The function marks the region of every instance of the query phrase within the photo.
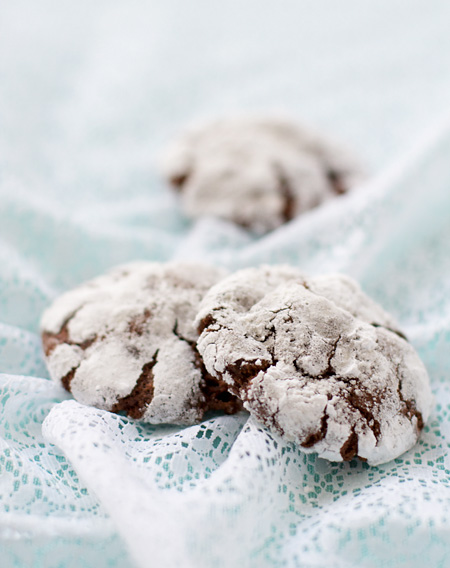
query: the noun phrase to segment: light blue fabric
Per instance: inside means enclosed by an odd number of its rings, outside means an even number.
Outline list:
[[[42,437],[41,424],[53,406],[69,397],[47,378],[37,327],[42,310],[58,293],[119,263],[136,259],[199,258],[234,269],[263,263],[289,262],[311,273],[342,271],[357,277],[364,289],[397,317],[429,370],[438,405],[418,446],[399,460],[380,468],[346,464],[329,467],[299,453],[289,491],[272,533],[260,532],[261,542],[240,559],[250,566],[407,567],[450,565],[450,425],[450,124],[449,5],[446,1],[384,0],[374,3],[289,0],[279,5],[264,0],[218,3],[205,0],[152,2],[32,2],[23,0],[0,6],[0,396],[0,561],[2,567],[88,567],[149,565],[139,554],[129,555],[133,545],[111,508],[85,483],[69,457]],[[372,180],[358,192],[328,204],[259,239],[227,223],[205,218],[193,224],[182,216],[175,199],[157,176],[157,153],[181,125],[195,116],[278,107],[339,136],[357,149],[373,174]],[[204,552],[203,565],[227,565],[227,550],[217,557],[210,548]],[[132,436],[151,447],[154,430],[140,426]],[[192,483],[210,475],[201,459],[193,466]],[[168,480],[172,465],[154,462],[152,471]],[[403,498],[389,509],[391,493]],[[358,517],[358,506],[374,514]],[[237,421],[231,439],[243,425]]]

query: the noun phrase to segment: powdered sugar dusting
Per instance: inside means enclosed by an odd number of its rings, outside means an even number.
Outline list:
[[[347,460],[357,455],[372,464],[382,463],[396,457],[414,445],[431,409],[432,398],[426,370],[411,346],[399,335],[394,320],[364,294],[356,284],[346,277],[337,276],[303,279],[296,275],[288,281],[275,283],[276,277],[286,269],[277,267],[242,270],[212,288],[201,304],[198,322],[209,320],[198,341],[198,348],[210,373],[223,377],[244,401],[244,405],[255,417],[287,440],[301,444],[306,451],[318,452],[320,456],[336,461]],[[271,273],[274,285],[262,297],[258,287],[267,273]],[[239,302],[241,291],[240,285],[247,290],[256,289],[253,300],[248,295],[245,308]]]
[[[44,313],[41,324],[50,372],[53,379],[64,384],[80,402],[109,410],[125,410],[135,417],[155,423],[168,422],[191,424],[200,419],[207,405],[201,390],[202,373],[192,343],[198,338],[193,322],[198,305],[204,294],[224,274],[223,270],[196,263],[160,263],[137,262],[115,268],[109,272],[60,296]]]
[[[165,176],[180,193],[183,208],[188,216],[214,215],[233,221],[256,232],[268,231],[328,199],[351,189],[363,179],[361,167],[350,152],[337,143],[303,125],[298,124],[289,119],[271,116],[243,116],[231,118],[223,118],[187,129],[172,145],[165,154],[162,165]]]

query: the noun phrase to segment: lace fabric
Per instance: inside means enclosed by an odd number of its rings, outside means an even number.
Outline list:
[[[277,41],[259,45],[248,23],[256,8],[274,34],[273,15],[264,2],[228,3],[249,17],[237,18],[233,8],[221,8],[226,25],[237,32],[230,38],[218,34],[218,54],[204,48],[204,19],[185,13],[174,33],[171,27],[181,2],[154,3],[142,16],[142,3],[89,3],[46,11],[26,3],[28,19],[15,18],[21,10],[10,4],[0,22],[18,22],[0,37],[0,52],[10,54],[0,59],[0,107],[11,112],[0,133],[0,546],[2,568],[151,568],[158,567],[389,568],[449,565],[450,457],[450,361],[450,118],[401,160],[395,157],[448,102],[449,77],[443,66],[449,46],[445,2],[435,11],[411,1],[407,19],[400,2],[380,1],[369,20],[357,1],[345,0],[345,7],[317,2],[276,32]],[[396,317],[429,370],[437,405],[416,447],[394,461],[375,468],[358,461],[334,464],[305,453],[265,431],[244,412],[234,416],[211,415],[199,425],[187,428],[143,425],[119,416],[80,405],[47,378],[37,327],[42,311],[57,294],[120,263],[140,258],[147,260],[198,259],[233,269],[265,263],[290,263],[311,274],[342,271],[356,278],[364,289]],[[329,203],[260,238],[224,222],[206,218],[192,225],[183,219],[172,196],[150,174],[149,160],[172,130],[196,110],[220,112],[230,99],[250,108],[256,99],[262,106],[281,100],[295,113],[318,118],[359,145],[380,173],[356,192]],[[190,80],[180,67],[180,44],[147,30],[151,21],[180,39],[188,28],[192,39],[183,58]],[[308,78],[298,90],[292,64],[286,53],[297,55]],[[222,59],[228,49],[245,63],[236,66],[229,82]],[[218,76],[216,88],[199,80],[198,101],[191,85],[197,75]],[[423,82],[399,72],[412,60]],[[202,13],[215,20],[217,7],[201,1]],[[317,38],[310,30],[313,20],[322,22]],[[307,53],[324,55],[320,67],[316,57],[301,59]],[[360,73],[357,85],[349,78],[356,66]],[[122,74],[104,63],[113,58]],[[87,11],[93,16],[87,28],[83,24]],[[381,21],[386,32],[375,39]],[[394,158],[393,168],[382,169]]]
[[[359,461],[337,464],[308,455],[267,432],[244,412],[234,416],[213,416],[201,424],[187,428],[143,425],[119,416],[78,404],[47,379],[2,375],[1,535],[4,543],[34,537],[57,543],[62,552],[78,547],[96,557],[101,542],[107,548],[100,565],[178,566],[324,566],[412,566],[433,559],[435,565],[445,565],[450,495],[448,454],[450,391],[447,379],[450,318],[449,259],[448,192],[443,191],[450,178],[444,157],[450,152],[450,130],[444,130],[410,159],[398,175],[382,180],[303,220],[299,219],[279,233],[234,249],[232,267],[275,259],[277,251],[290,251],[289,261],[311,270],[323,265],[311,243],[320,248],[323,264],[355,274],[399,319],[430,370],[437,406],[418,444],[408,453],[385,465],[373,468]],[[42,370],[37,339],[30,332],[14,333],[1,343],[2,352],[30,373]],[[198,240],[198,234],[213,228],[207,219],[194,228],[191,239],[205,244],[201,256],[223,264],[224,239],[232,243],[240,231],[216,223],[215,239]],[[405,238],[410,226],[421,226],[420,241]],[[338,244],[321,227],[340,226]],[[347,243],[358,243],[342,255]],[[429,218],[426,227],[418,221]],[[295,233],[298,246],[291,244]]]

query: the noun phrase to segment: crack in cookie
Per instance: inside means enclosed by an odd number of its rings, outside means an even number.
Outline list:
[[[396,334],[399,337],[405,340],[405,341],[409,341],[408,340],[405,334],[404,335],[401,331],[397,330],[385,325],[380,325],[382,324],[372,322],[371,325],[374,327],[382,327],[388,331],[389,331]]]
[[[348,461],[358,455],[358,436],[353,428],[349,437],[342,446],[340,450],[340,454],[343,461]]]
[[[226,371],[233,379],[233,391],[241,393],[241,391],[246,392],[250,386],[251,382],[261,371],[265,371],[274,364],[273,358],[271,361],[258,360],[254,361],[250,361],[239,359],[233,363],[226,366]]]
[[[227,384],[222,378],[217,378],[213,376],[208,372],[198,351],[196,346],[196,342],[183,337],[178,330],[178,320],[176,320],[173,330],[174,335],[182,341],[188,344],[192,351],[194,358],[194,364],[199,370],[202,376],[202,380],[200,384],[201,390],[204,396],[204,412],[215,410],[216,411],[223,411],[228,414],[233,414],[242,409],[242,401],[231,393]]]
[[[328,416],[325,410],[321,419],[320,429],[313,433],[308,435],[304,441],[300,445],[304,448],[310,448],[314,446],[326,437],[328,426]]]
[[[111,409],[112,412],[118,413],[124,411],[130,417],[136,419],[142,419],[146,409],[151,402],[154,394],[154,381],[153,368],[156,364],[159,350],[154,353],[152,360],[142,366],[142,371],[135,385],[129,395],[118,399]]]
[[[149,309],[145,309],[143,313],[139,315],[134,316],[128,323],[128,332],[131,334],[135,334],[139,336],[142,336],[146,328],[147,323],[151,317],[151,313]]]
[[[327,173],[327,177],[334,192],[338,195],[344,194],[348,192],[349,188],[344,182],[342,176],[337,172],[330,169]]]
[[[68,329],[68,325],[70,321],[75,315],[74,313],[64,324],[57,333],[43,332],[42,335],[42,340],[44,352],[47,357],[51,355],[52,351],[60,344],[64,343],[77,346],[84,350],[88,349],[97,339],[97,335],[93,335],[93,336],[80,342],[73,341],[70,337]]]
[[[72,368],[68,373],[61,378],[61,382],[66,391],[71,392],[70,385],[79,366]]]
[[[294,218],[296,210],[297,202],[294,189],[288,177],[279,165],[274,167],[276,177],[278,181],[278,189],[283,201],[283,206],[281,212],[282,219],[287,222]]]
[[[399,398],[403,404],[402,412],[410,421],[415,417],[418,431],[422,430],[424,426],[424,420],[422,414],[418,409],[414,401],[409,399],[405,399],[402,390],[402,380],[399,369],[398,371],[399,379],[397,392]]]

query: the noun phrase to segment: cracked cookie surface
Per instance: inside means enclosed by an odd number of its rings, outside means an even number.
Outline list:
[[[327,200],[348,191],[363,179],[361,167],[349,152],[334,141],[288,119],[272,117],[244,117],[218,119],[186,131],[168,149],[162,161],[163,174],[178,192],[185,212],[190,217],[209,215],[221,217],[259,233],[271,230]]]
[[[322,457],[335,461],[349,460],[357,456],[373,465],[391,460],[414,445],[431,409],[432,399],[427,372],[415,351],[408,343],[391,316],[364,294],[354,281],[344,275],[335,275],[307,278],[291,267],[267,266],[243,270],[226,278],[211,288],[202,301],[197,318],[199,333],[198,348],[207,369],[212,375],[227,382],[231,391],[242,399],[244,405],[257,419],[286,440],[300,444],[306,452],[316,452]]]
[[[199,303],[206,291],[225,274],[222,270],[196,263],[166,263],[137,262],[118,267],[60,296],[44,313],[41,321],[42,341],[51,377],[62,384],[79,402],[115,412],[125,412],[129,417],[152,423],[192,424],[200,420],[206,410],[222,410],[231,414],[241,408],[241,403],[228,392],[226,384],[208,374],[196,349],[197,332],[193,323]]]

